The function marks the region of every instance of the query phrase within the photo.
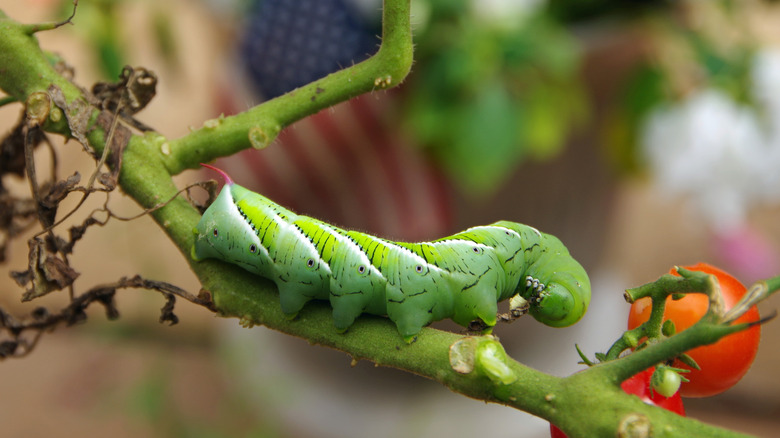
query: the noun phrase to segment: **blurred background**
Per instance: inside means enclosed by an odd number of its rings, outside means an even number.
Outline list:
[[[412,74],[399,89],[374,92],[294,124],[267,149],[247,151],[217,163],[241,183],[296,211],[398,240],[430,239],[501,219],[526,223],[558,236],[591,274],[594,297],[588,314],[574,329],[552,329],[526,319],[495,330],[512,357],[542,371],[564,376],[580,369],[574,343],[590,356],[607,348],[624,329],[628,307],[621,298],[624,289],[654,280],[673,266],[705,261],[726,269],[745,283],[780,273],[780,5],[772,1],[466,0],[412,0],[416,53]],[[488,430],[495,437],[548,437],[547,423],[512,409],[475,402],[425,379],[362,362],[351,368],[349,356],[259,327],[249,330],[181,301],[176,310],[182,322],[172,328],[156,323],[163,300],[155,293],[128,290],[117,294],[120,320],[108,323],[101,309],[92,309],[88,323],[45,335],[32,355],[0,364],[0,421],[3,437],[79,436],[252,437],[474,436]],[[370,56],[379,46],[381,1],[373,0],[81,0],[72,25],[38,35],[42,48],[59,54],[75,69],[75,82],[83,86],[117,78],[124,64],[152,69],[159,78],[156,99],[137,117],[169,138],[178,138],[209,119],[238,112]],[[78,271],[77,291],[135,274],[173,283],[195,293],[201,288],[183,259],[149,218],[91,228],[70,261]],[[765,324],[762,345],[753,368],[735,388],[714,398],[685,400],[689,416],[759,436],[773,436],[780,425],[779,323]],[[21,315],[38,306],[62,307],[67,297],[50,296],[25,305],[8,273],[27,266],[25,237],[10,242],[0,272],[0,305]],[[0,10],[26,23],[59,20],[71,14],[71,0],[0,0]],[[77,143],[57,140],[60,175],[89,174],[94,165]],[[19,121],[20,105],[0,106],[0,132],[6,133]],[[138,212],[138,206],[115,193],[109,206],[126,217]],[[193,170],[176,178],[180,186],[215,175]],[[10,177],[2,182],[19,194],[28,190],[24,181]],[[777,296],[763,303],[762,315],[780,307]],[[460,328],[444,321],[436,326],[457,332]],[[44,167],[49,159],[42,151],[38,164]]]

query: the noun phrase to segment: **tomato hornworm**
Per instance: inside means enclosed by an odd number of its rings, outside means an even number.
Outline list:
[[[476,321],[489,333],[497,321],[497,302],[510,298],[513,309],[523,303],[534,318],[549,326],[562,327],[574,324],[584,315],[590,300],[590,281],[585,271],[557,238],[527,225],[506,221],[471,228],[459,233],[429,242],[396,242],[356,231],[345,230],[316,219],[296,214],[235,183],[220,169],[203,165],[221,173],[226,183],[216,199],[205,211],[195,230],[196,238],[191,255],[196,260],[215,258],[237,265],[248,271],[274,281],[279,289],[282,311],[292,319],[309,300],[330,300],[336,330],[346,331],[361,314],[387,315],[407,342],[412,342],[422,328],[432,322],[448,318],[465,327]]]

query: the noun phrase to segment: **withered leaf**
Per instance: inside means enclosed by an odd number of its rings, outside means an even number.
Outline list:
[[[159,322],[162,323],[168,322],[170,326],[177,324],[179,320],[178,316],[174,314],[173,310],[175,305],[175,296],[171,294],[165,294],[166,302],[161,311]]]
[[[55,253],[60,252],[62,249],[67,247],[68,243],[65,239],[53,233],[49,233],[45,235],[44,240],[46,244],[46,249],[48,252]]]
[[[16,341],[4,341],[0,343],[0,359],[3,359],[13,355],[16,351],[20,344]]]
[[[96,98],[100,100],[103,108],[115,112],[119,108],[120,112],[127,116],[135,114],[144,108],[152,100],[156,93],[157,77],[153,72],[142,67],[124,66],[119,82],[113,83],[99,82],[94,85],[92,91]]]
[[[49,189],[47,194],[43,198],[41,202],[42,205],[49,208],[56,208],[61,201],[77,186],[81,179],[79,172],[76,172],[65,180],[58,181]]]
[[[112,173],[108,174],[100,174],[99,181],[110,190],[116,187],[124,151],[131,138],[132,134],[130,130],[123,125],[113,123],[114,115],[106,111],[102,111],[99,115],[97,120],[97,124],[107,132],[111,131],[111,142],[107,146],[109,149],[106,163]]]
[[[29,266],[27,271],[11,274],[18,283],[23,286],[31,281],[32,285],[22,296],[22,301],[28,301],[58,290],[60,290],[72,284],[79,274],[74,270],[63,260],[54,256],[47,255],[44,249],[45,243],[39,239],[31,239],[29,243],[30,248],[29,253]]]
[[[118,171],[114,171],[112,166],[112,172],[108,173],[101,173],[98,177],[98,181],[109,190],[114,190],[116,187],[118,181],[117,176],[118,178]]]
[[[57,181],[54,185],[47,184],[39,188],[41,196],[39,203],[39,216],[44,226],[49,228],[55,221],[59,203],[79,184],[80,176],[77,172],[66,180],[62,181]]]
[[[51,206],[45,204],[43,198],[38,201],[39,206],[38,211],[38,216],[43,226],[48,228],[54,224],[56,217],[57,210],[58,204]],[[48,192],[49,188],[48,184],[47,184],[39,188],[43,193]]]
[[[0,230],[0,263],[5,262],[7,249],[8,248],[9,234],[6,230]]]
[[[95,224],[100,223],[96,218],[90,216],[80,225],[76,226],[72,226],[69,230],[70,242],[63,246],[58,250],[64,254],[69,254],[72,252],[73,248],[78,241],[84,236],[88,227]]]
[[[48,92],[52,100],[65,114],[71,134],[75,138],[80,142],[87,151],[91,151],[86,135],[90,117],[93,108],[84,100],[80,98],[76,99],[69,106],[61,89],[55,85],[49,85]]]
[[[105,307],[106,315],[109,320],[115,320],[119,318],[119,312],[116,306],[115,297],[116,290],[112,289],[107,293],[98,295],[97,300]]]
[[[32,273],[29,269],[25,271],[12,271],[10,274],[11,276],[18,285],[22,287],[26,286],[32,279]]]
[[[47,256],[43,266],[43,271],[47,280],[56,283],[59,289],[69,286],[79,275],[79,273],[69,266],[66,262],[59,258],[54,256]]]
[[[24,148],[25,141],[24,128],[24,118],[14,128],[0,143],[0,176],[8,173],[23,177],[26,167]],[[28,141],[32,142],[33,149],[43,142],[45,138],[45,133],[38,128],[32,128],[28,134]]]

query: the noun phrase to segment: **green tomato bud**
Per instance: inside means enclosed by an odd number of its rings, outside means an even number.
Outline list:
[[[679,390],[681,383],[681,376],[675,371],[667,367],[661,366],[656,369],[651,378],[651,385],[652,389],[665,397],[671,397]]]

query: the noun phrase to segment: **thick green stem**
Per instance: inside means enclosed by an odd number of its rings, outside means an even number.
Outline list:
[[[715,323],[704,317],[702,320],[685,330],[659,342],[653,343],[619,360],[611,360],[600,365],[605,374],[609,374],[616,384],[625,380],[641,371],[656,365],[668,359],[677,357],[685,352],[702,345],[708,345],[716,342],[723,337],[748,328],[748,324],[742,324],[727,326]]]
[[[295,321],[289,321],[280,310],[278,294],[255,277],[234,266],[216,262],[203,262],[204,287],[216,291],[214,296],[217,307],[226,316],[237,317],[246,325],[260,324],[307,339],[314,343],[344,351],[356,359],[368,359],[380,365],[396,367],[440,382],[452,390],[476,399],[508,405],[546,419],[562,427],[570,437],[614,437],[621,423],[638,414],[655,426],[656,437],[700,436],[725,437],[741,437],[745,435],[697,422],[646,404],[619,389],[620,369],[607,367],[626,359],[596,366],[566,378],[558,378],[530,368],[510,358],[506,364],[517,379],[509,385],[499,384],[478,373],[462,374],[453,371],[449,361],[449,347],[464,336],[428,328],[423,329],[414,343],[408,346],[398,334],[394,325],[388,319],[368,316],[359,318],[346,334],[338,334],[333,325],[329,306],[321,304],[308,305]],[[676,342],[676,346],[699,342],[690,336]],[[663,354],[649,349],[647,355]],[[583,400],[587,400],[588,409],[583,409]],[[630,363],[627,367],[636,367],[638,363]]]

